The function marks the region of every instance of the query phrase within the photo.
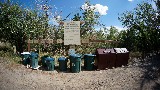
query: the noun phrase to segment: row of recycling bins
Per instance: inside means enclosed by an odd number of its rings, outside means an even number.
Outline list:
[[[67,63],[69,58],[70,62],[70,68],[71,72],[76,73],[81,71],[81,62],[82,56],[84,59],[84,69],[87,70],[94,70],[96,66],[97,69],[103,69],[115,67],[119,67],[123,65],[127,65],[129,57],[129,53],[126,49],[122,48],[115,48],[113,49],[97,49],[96,51],[96,55],[90,54],[85,54],[83,57],[82,55],[78,54],[72,54],[67,58],[63,57],[58,58],[59,66],[59,70],[62,71],[67,71]],[[26,53],[25,52],[21,54],[23,55],[23,64],[25,65],[30,64],[31,67],[34,68],[38,67],[38,54],[34,52],[28,53],[30,52]],[[46,56],[41,57],[42,65],[44,67],[49,71],[53,71],[55,66],[55,59],[49,56],[45,55]]]

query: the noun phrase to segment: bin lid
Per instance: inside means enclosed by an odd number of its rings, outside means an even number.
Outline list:
[[[72,54],[69,56],[74,57],[81,57],[83,55],[77,54]]]
[[[38,53],[32,52],[31,51],[31,56],[38,56]]]
[[[125,48],[114,48],[115,52],[118,53],[125,53],[130,52]]]
[[[95,56],[97,55],[90,54],[86,54],[83,56]]]
[[[118,53],[122,53],[122,52],[121,48],[114,48],[115,52]]]
[[[130,52],[125,48],[121,48],[122,52],[125,53]]]
[[[67,59],[65,57],[62,57],[58,58],[58,61],[65,61]]]
[[[31,54],[28,52],[22,52],[24,53],[20,53],[24,55],[25,54]]]
[[[111,53],[115,53],[114,49],[97,49],[97,54],[104,54]]]
[[[54,61],[54,58],[50,57],[48,57],[44,60],[50,61]]]

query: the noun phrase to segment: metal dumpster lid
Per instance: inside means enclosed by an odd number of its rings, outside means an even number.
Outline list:
[[[118,53],[125,53],[130,52],[125,48],[114,48],[115,52]]]
[[[111,53],[115,53],[114,49],[97,49],[98,54],[104,54]]]

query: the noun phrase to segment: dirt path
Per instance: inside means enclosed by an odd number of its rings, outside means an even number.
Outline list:
[[[26,67],[22,65],[18,64],[10,64],[7,59],[1,58],[0,59],[0,90],[156,90],[160,89],[160,81],[159,74],[155,73],[155,71],[157,72],[159,64],[158,65],[156,61],[157,66],[155,65],[151,63],[147,63],[147,64],[137,59],[133,60],[134,62],[130,65],[127,67],[104,70],[96,71],[82,71],[79,73],[59,73],[55,70],[56,71],[46,71],[36,70],[26,69]],[[153,65],[154,65],[154,68],[152,67]]]

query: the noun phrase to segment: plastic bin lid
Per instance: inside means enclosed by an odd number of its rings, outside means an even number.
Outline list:
[[[20,53],[23,54],[31,54],[28,52],[22,52],[24,53]]]
[[[96,55],[90,54],[86,54],[83,56],[94,56]]]
[[[50,57],[48,57],[44,60],[50,61],[54,61],[54,58]]]
[[[38,56],[38,53],[32,52],[31,51],[31,56]]]
[[[72,54],[69,56],[74,57],[81,57],[83,55],[77,54]]]
[[[58,58],[58,61],[65,61],[67,59],[65,57],[62,57]]]

